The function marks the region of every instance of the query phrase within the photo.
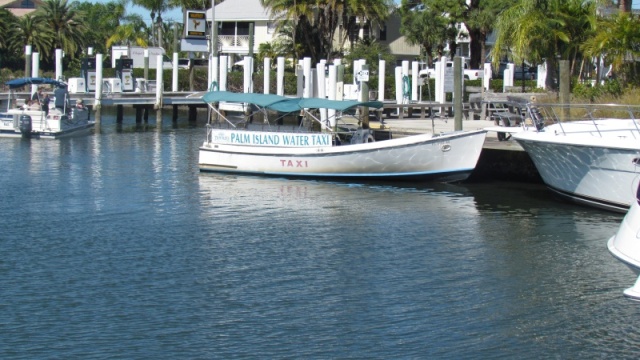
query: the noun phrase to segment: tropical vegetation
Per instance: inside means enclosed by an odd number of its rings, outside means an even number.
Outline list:
[[[440,56],[453,56],[461,39],[470,44],[470,67],[478,67],[488,59],[496,65],[505,60],[532,65],[547,64],[549,88],[556,86],[556,66],[559,60],[569,61],[572,74],[577,80],[594,79],[596,83],[613,74],[619,85],[606,88],[624,88],[639,84],[640,22],[638,15],[631,13],[631,0],[363,0],[260,0],[277,22],[278,37],[271,43],[259,44],[258,58],[283,56],[295,59],[311,56],[313,64],[321,59],[365,57],[372,66],[377,66],[377,59],[385,59],[390,63],[396,62],[388,48],[368,35],[381,30],[389,16],[396,14],[401,18],[401,32],[409,42],[420,45],[427,63]],[[24,49],[27,44],[41,54],[42,69],[53,69],[55,48],[64,49],[64,68],[79,68],[80,61],[90,45],[98,53],[109,54],[109,48],[114,45],[162,46],[172,53],[182,25],[164,21],[163,14],[171,8],[208,9],[212,0],[114,0],[104,3],[67,0],[43,0],[41,6],[31,14],[18,18],[0,7],[0,68],[20,69],[24,67]],[[148,9],[151,19],[150,24],[139,16],[126,13],[129,3]],[[498,34],[490,52],[485,45],[491,33]],[[619,7],[617,14],[605,10],[607,5]],[[604,72],[605,67],[593,64],[611,66],[612,71]]]

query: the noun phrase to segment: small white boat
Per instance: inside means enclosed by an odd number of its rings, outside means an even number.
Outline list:
[[[355,124],[330,127],[328,121],[317,117],[313,112],[323,109],[335,110],[338,118],[344,121],[348,113],[359,107],[381,108],[383,104],[377,101],[367,102],[290,98],[274,95],[208,92],[203,98],[222,121],[207,123],[206,138],[199,150],[199,167],[201,171],[297,177],[384,179],[417,178],[447,182],[464,181],[475,168],[487,133],[483,130],[439,134],[425,134],[396,138],[388,131],[377,131]],[[248,104],[258,111],[252,114],[261,113],[265,120],[263,124],[253,124],[248,121],[232,122],[217,111],[216,105],[221,102],[232,102]],[[280,115],[276,122],[286,115],[294,113],[292,125],[278,125],[268,121],[269,116]],[[299,113],[302,119],[299,124],[295,121]]]
[[[629,210],[625,216],[619,229],[615,235],[608,240],[608,249],[613,256],[628,266],[637,276],[640,275],[640,186]],[[624,291],[624,295],[635,300],[640,301],[640,276],[634,286]]]
[[[53,139],[90,133],[96,124],[89,119],[90,112],[86,107],[68,106],[66,98],[62,99],[63,108],[51,107],[45,112],[40,105],[19,107],[12,107],[11,92],[7,109],[0,114],[0,137],[23,137],[47,139]],[[59,87],[66,87],[65,83],[51,79],[43,78],[20,78],[5,83],[12,89],[34,84],[38,85],[47,84]],[[65,90],[61,96],[68,96]]]
[[[583,204],[619,212],[626,212],[631,204],[633,189],[637,188],[638,179],[640,174],[640,107],[609,105],[583,105],[529,104],[528,115],[536,126],[524,126],[523,131],[513,133],[513,138],[521,145],[531,158],[546,185],[552,190],[561,195]]]

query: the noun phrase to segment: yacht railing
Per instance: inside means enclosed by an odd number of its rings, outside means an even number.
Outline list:
[[[600,137],[605,136],[612,132],[620,133],[629,131],[634,138],[640,138],[640,106],[609,104],[562,104],[540,103],[531,102],[527,104],[527,115],[531,120],[537,131],[544,131],[544,127],[553,124],[557,124],[560,130],[558,132],[564,135],[579,133],[597,133]],[[568,124],[579,124],[584,126],[568,126]]]

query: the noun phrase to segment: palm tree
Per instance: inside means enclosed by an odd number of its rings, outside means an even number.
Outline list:
[[[294,41],[295,31],[294,32],[295,25],[291,22],[285,22],[279,26],[278,35],[273,41],[272,48],[276,52],[278,56],[284,56],[296,58],[298,53],[302,53],[301,44]]]
[[[485,62],[486,52],[486,40],[493,30],[497,18],[500,13],[512,3],[512,0],[482,0],[484,1],[471,2],[465,21],[465,25],[469,31],[469,35],[471,39],[470,46],[470,67],[475,69],[480,67]]]
[[[403,1],[400,9],[401,19],[401,30],[410,43],[420,45],[424,52],[427,58],[427,63],[430,64],[435,56],[440,57],[444,54],[445,44],[455,42],[458,32],[455,26],[455,20],[442,15],[442,10],[429,6],[422,6],[416,7],[414,3],[410,1]]]
[[[54,34],[53,47],[61,49],[71,57],[75,57],[80,51],[85,43],[85,35],[87,28],[83,20],[83,14],[75,9],[74,4],[68,4],[68,0],[46,0],[33,16],[37,18],[37,21],[45,23]],[[52,58],[54,52],[50,52]]]
[[[295,45],[296,57],[310,56],[314,62],[332,55],[334,36],[342,19],[346,19],[349,24],[356,24],[357,18],[360,24],[375,24],[385,20],[388,11],[388,0],[261,0],[263,6],[269,8],[274,19],[279,20],[278,31],[288,24],[294,24],[293,31],[293,38]],[[302,51],[298,52],[298,43]],[[348,33],[343,35],[348,37]]]
[[[383,0],[366,1],[360,0],[347,0],[343,2],[339,1],[333,1],[333,6],[337,13],[342,13],[347,22],[347,28],[352,31],[359,31],[368,25],[370,31],[383,24],[388,17],[390,5]],[[355,46],[354,42],[351,42],[351,47]]]
[[[17,19],[13,14],[4,8],[0,8],[0,50],[7,50],[11,48],[12,42],[15,38],[14,31],[16,27]]]
[[[109,48],[114,44],[135,45],[146,47],[148,46],[147,26],[138,14],[126,16],[123,20],[124,24],[117,26],[114,33],[106,40],[106,47]]]
[[[623,75],[623,80],[627,80],[632,71],[634,77],[637,77],[637,68],[633,65],[640,56],[640,20],[629,13],[621,12],[616,17],[610,18],[602,18],[597,21],[597,30],[593,36],[584,42],[582,49],[584,49],[586,55],[596,57],[603,56],[606,63],[611,64],[614,72]]]
[[[545,58],[550,69],[555,69],[557,64],[557,57],[568,59],[570,54],[568,45],[571,40],[571,33],[567,25],[567,4],[573,2],[583,2],[580,0],[520,0],[512,6],[501,13],[497,20],[496,29],[498,35],[492,51],[492,61],[496,67],[505,54],[510,53],[516,63],[527,61],[534,63],[541,63]],[[547,76],[547,86],[555,87],[554,76]],[[556,72],[550,71],[548,74],[552,75]]]
[[[114,34],[114,30],[126,21],[126,7],[129,0],[112,0],[106,3],[99,3],[81,2],[76,4],[76,9],[84,14],[84,19],[86,24],[91,24],[91,31],[87,32],[85,45],[94,47],[97,53],[110,53],[105,46],[108,39]]]
[[[301,33],[298,29],[307,17],[311,15],[311,11],[305,0],[261,0],[262,5],[270,9],[272,16],[278,23],[276,30],[280,33],[288,27],[286,36],[290,36],[292,54],[294,58],[299,58],[302,54],[302,52],[298,52],[298,48],[296,45],[302,42],[297,38]]]
[[[167,0],[132,0],[134,4],[142,7],[150,11],[150,16],[151,16],[154,39],[157,39],[157,45],[163,48],[163,34],[162,36],[163,29],[162,24],[163,22],[162,17],[162,13],[166,12],[166,11],[175,7],[174,3]],[[158,32],[156,37],[156,31]]]
[[[55,41],[55,35],[49,26],[39,18],[36,16],[26,15],[17,19],[16,30],[16,38],[21,46],[28,45],[32,45],[33,49],[43,55],[50,52]]]

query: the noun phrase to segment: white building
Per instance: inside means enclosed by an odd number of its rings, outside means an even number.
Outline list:
[[[269,10],[263,7],[260,0],[227,0],[215,6],[215,21],[219,23],[218,36],[218,50],[220,54],[231,55],[235,55],[237,59],[249,54],[249,41],[250,25],[253,24],[254,28],[253,54],[257,53],[260,44],[273,41],[276,35],[275,30],[275,24],[270,18]],[[206,14],[207,23],[211,23],[211,9],[207,9]]]

